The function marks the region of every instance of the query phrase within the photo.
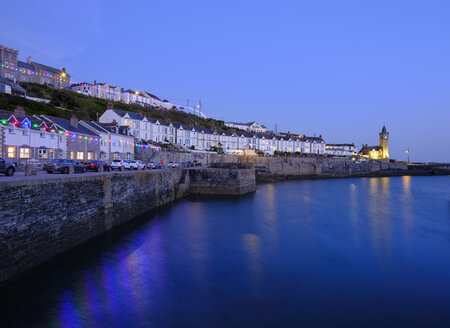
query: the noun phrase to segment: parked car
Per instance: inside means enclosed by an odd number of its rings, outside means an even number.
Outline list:
[[[86,165],[88,171],[99,171],[99,167],[103,165],[104,171],[111,171],[111,166],[107,162],[99,160],[90,160],[82,164]]]
[[[199,160],[194,160],[193,162],[194,166],[201,166],[201,162],[197,161]]]
[[[152,161],[148,163],[147,166],[148,169],[160,169],[162,168],[161,164]]]
[[[189,161],[185,161],[181,163],[182,167],[190,167],[190,162]]]
[[[110,166],[111,168],[111,170],[120,170],[122,166],[124,169],[131,170],[131,165],[130,161],[122,159],[115,159],[117,160],[113,160]]]
[[[130,162],[132,169],[138,170],[138,169],[142,170],[145,169],[145,164],[143,163],[139,160],[134,160],[130,161]]]
[[[15,166],[13,162],[9,160],[6,160],[2,158],[0,158],[0,173],[2,173],[6,175],[7,176],[13,176],[15,172]]]
[[[69,167],[73,166],[75,174],[77,172],[85,173],[87,171],[87,167],[85,165],[78,162],[74,160],[66,159],[54,159],[49,162],[45,164],[43,168],[47,173],[51,174],[55,172],[59,172],[64,174],[68,174],[69,172]]]
[[[180,164],[177,162],[171,161],[168,163],[168,167],[172,168],[176,168],[180,167]]]

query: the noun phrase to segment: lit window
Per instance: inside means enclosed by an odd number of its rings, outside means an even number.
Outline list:
[[[39,158],[43,158],[46,159],[47,157],[47,150],[45,149],[38,149],[38,156]]]
[[[82,152],[77,152],[77,159],[79,160],[83,160],[84,158],[84,153]]]
[[[70,152],[70,159],[74,159],[74,152]]]
[[[16,148],[14,147],[9,147],[7,148],[8,158],[15,158]]]
[[[28,148],[20,148],[20,158],[30,158],[30,149]]]
[[[120,159],[120,154],[118,153],[114,153],[113,157],[115,158],[113,159]]]
[[[88,152],[88,160],[92,160],[93,158],[93,152]]]

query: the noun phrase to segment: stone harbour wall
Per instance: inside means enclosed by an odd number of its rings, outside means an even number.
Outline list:
[[[383,162],[379,161],[373,162],[356,163],[347,158],[307,157],[256,157],[253,162],[255,168],[256,178],[258,182],[298,179],[321,178],[346,177],[371,176],[384,175],[382,176],[407,174],[408,168],[406,164],[400,163],[391,163],[388,161]]]
[[[56,255],[135,217],[153,208],[171,202],[176,198],[174,181],[180,178],[181,170],[163,170],[163,171],[119,173],[96,175],[89,174],[25,180],[19,181],[0,181],[0,284],[50,259]],[[179,192],[178,197],[184,196],[184,192]]]
[[[189,188],[190,194],[203,195],[241,195],[256,191],[256,185],[255,172],[253,168],[229,168],[225,169],[221,168],[210,168],[206,169],[198,168],[198,169],[189,169],[190,186]]]

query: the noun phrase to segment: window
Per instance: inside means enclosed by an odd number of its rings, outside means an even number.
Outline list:
[[[7,150],[7,154],[8,158],[15,158],[16,154],[16,148],[14,147],[8,147]]]
[[[126,159],[130,160],[131,158],[132,160],[132,155],[131,154],[127,154],[126,157]]]
[[[25,128],[22,132],[23,135],[25,136],[29,135],[29,133],[28,128]]]
[[[15,129],[13,128],[9,128],[8,130],[9,134],[14,134],[15,133]]]
[[[38,158],[44,158],[44,159],[48,158],[47,149],[38,149]]]
[[[55,139],[55,134],[53,132],[51,135],[51,139]]]
[[[70,152],[70,159],[74,159],[74,152]]]
[[[54,158],[54,153],[53,149],[49,149],[49,158],[52,159]]]
[[[89,152],[87,153],[88,157],[88,160],[93,160],[93,152]]]
[[[130,124],[130,122],[127,118],[125,121],[124,119],[124,124],[125,126],[129,126]]]
[[[77,159],[79,160],[83,160],[84,158],[84,153],[82,152],[77,152]]]
[[[120,159],[120,154],[118,153],[114,153],[113,158],[114,159]]]
[[[28,148],[20,148],[20,158],[30,158],[30,149]]]
[[[40,136],[41,138],[45,138],[45,134],[42,132],[41,131]]]

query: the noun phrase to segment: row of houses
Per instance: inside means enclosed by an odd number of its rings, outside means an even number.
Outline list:
[[[31,160],[44,161],[57,158],[68,158],[82,161],[99,159],[110,161],[114,159],[134,159],[136,147],[159,150],[161,144],[172,144],[187,150],[198,150],[207,151],[220,149],[227,153],[241,153],[245,150],[253,150],[268,154],[274,154],[278,152],[313,154],[327,154],[337,156],[352,156],[356,154],[356,147],[352,144],[334,144],[326,145],[322,136],[303,136],[287,133],[279,134],[238,130],[215,130],[199,127],[195,127],[153,118],[137,113],[108,108],[100,117],[98,122],[79,120],[74,116],[69,120],[47,115],[27,115],[23,107],[19,107],[13,112],[0,109],[0,130],[1,156],[19,162]]]
[[[167,143],[176,144],[186,148],[201,150],[207,150],[219,148],[228,153],[250,149],[262,152],[266,154],[273,154],[276,152],[326,154],[325,142],[322,136],[316,137],[301,136],[292,134],[277,135],[270,133],[237,130],[233,129],[225,130],[213,130],[206,128],[188,126],[183,124],[174,123],[148,117],[141,114],[109,108],[100,116],[99,121],[103,123],[113,123],[122,126],[128,127],[132,136],[139,140],[156,143]]]
[[[167,100],[162,100],[156,96],[148,92],[144,91],[140,92],[135,90],[121,88],[117,86],[112,86],[106,83],[97,83],[95,80],[93,84],[84,82],[73,84],[71,86],[71,90],[85,95],[112,101],[122,102],[126,104],[134,104],[145,107],[151,107],[165,109],[170,109],[177,108],[177,106]]]
[[[103,160],[122,159],[133,159],[136,145],[135,138],[131,136],[128,128],[119,126],[115,124],[105,124],[98,122],[81,121],[74,117],[68,120],[47,115],[26,115],[24,108],[19,107],[13,112],[0,109],[0,141],[1,157],[10,159],[19,164],[30,160],[43,162],[58,158],[68,158],[82,161],[99,159]]]

